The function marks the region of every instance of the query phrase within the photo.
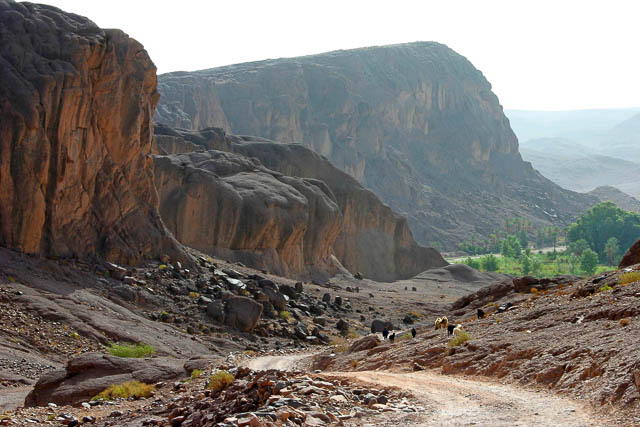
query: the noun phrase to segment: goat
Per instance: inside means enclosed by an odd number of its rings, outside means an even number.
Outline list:
[[[436,330],[442,328],[447,328],[448,322],[448,320],[446,316],[441,317],[443,318],[437,318],[435,322],[435,328]]]
[[[478,320],[484,318],[485,314],[485,313],[482,309],[478,308],[477,311],[477,318]]]
[[[461,331],[462,329],[462,325],[458,324],[448,324],[447,327],[448,335],[452,335],[453,334],[455,329],[460,328]]]
[[[464,331],[464,330],[461,324],[458,324],[453,330],[453,335],[455,336]]]
[[[395,338],[396,333],[395,332],[389,336],[389,339],[391,343],[393,343]]]
[[[411,332],[412,338],[416,338],[415,337],[417,334],[417,332],[415,328],[412,328]]]

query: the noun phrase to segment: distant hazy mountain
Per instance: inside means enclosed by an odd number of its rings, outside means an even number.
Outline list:
[[[524,160],[528,161],[545,176],[563,187],[574,191],[585,192],[604,185],[613,185],[630,194],[636,196],[640,195],[640,181],[634,183],[633,181],[640,176],[640,164],[618,158],[602,155],[593,149],[574,141],[564,138],[542,138],[523,142],[520,146],[520,151]]]
[[[546,137],[562,137],[587,143],[607,132],[622,122],[639,113],[640,108],[623,109],[580,110],[572,111],[541,111],[519,110],[505,110],[505,114],[509,118],[511,127],[521,141]]]
[[[591,194],[597,197],[602,201],[612,201],[621,209],[634,212],[640,212],[640,201],[624,192],[623,192],[616,188],[611,186],[601,186],[589,192]]]
[[[594,139],[596,150],[602,154],[635,161],[640,163],[640,114],[637,114],[632,117],[622,122],[598,137]]]

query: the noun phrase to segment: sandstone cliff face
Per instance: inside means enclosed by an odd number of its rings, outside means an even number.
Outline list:
[[[161,200],[160,211],[165,222],[178,240],[194,248],[229,260],[238,261],[285,276],[313,276],[320,273],[331,274],[337,271],[331,262],[331,245],[340,230],[342,217],[331,193],[313,180],[284,176],[268,170],[259,161],[231,153],[211,150],[207,151],[155,157],[155,177]]]
[[[516,138],[489,83],[466,59],[445,46],[435,43],[412,43],[400,45],[340,51],[306,57],[262,61],[187,73],[160,75],[161,105],[169,105],[185,117],[191,116],[189,106],[203,101],[191,99],[190,93],[215,87],[216,97],[210,99],[222,113],[203,121],[203,113],[198,116],[198,126],[220,126],[223,121],[234,134],[254,135],[284,142],[299,142],[328,158],[334,165],[351,175],[395,210],[407,214],[416,239],[423,243],[438,242],[449,248],[472,233],[487,235],[502,225],[505,217],[521,216],[530,219],[534,225],[565,224],[594,203],[594,198],[563,190],[540,175],[521,159]],[[191,79],[176,93],[187,76]],[[156,115],[156,123],[165,119]]]
[[[29,253],[58,256],[99,254],[115,261],[133,263],[143,256],[165,251],[176,256],[178,244],[167,233],[157,212],[157,194],[153,186],[153,166],[150,156],[152,136],[152,117],[157,99],[155,67],[140,44],[119,30],[103,30],[87,19],[49,6],[2,0],[0,4],[0,245],[18,249]]]
[[[164,126],[156,126],[155,131],[158,150],[163,155],[155,157],[156,183],[161,197],[161,214],[167,225],[182,243],[222,256],[229,255],[251,260],[252,265],[278,266],[293,276],[337,270],[330,260],[332,254],[351,272],[361,272],[365,277],[386,281],[410,277],[427,269],[448,264],[434,249],[421,247],[414,241],[405,219],[383,204],[372,192],[365,189],[353,178],[335,168],[327,160],[300,144],[285,144],[258,138],[227,136],[221,129],[207,129],[197,132],[171,129]],[[260,259],[250,258],[257,253]]]

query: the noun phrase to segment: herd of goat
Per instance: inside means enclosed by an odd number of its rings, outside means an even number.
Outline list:
[[[447,316],[439,317],[435,320],[435,329],[447,329],[447,334],[456,336],[464,331],[462,324],[450,324]],[[496,313],[501,313],[516,308],[511,302],[501,305],[496,311]],[[390,335],[390,331],[386,328],[382,331],[383,339],[388,339],[393,342],[396,334],[394,333]],[[485,312],[481,309],[477,309],[477,319],[481,319],[485,317]],[[412,327],[411,334],[414,339],[416,335],[416,329]],[[372,327],[372,332],[374,332],[373,325]]]

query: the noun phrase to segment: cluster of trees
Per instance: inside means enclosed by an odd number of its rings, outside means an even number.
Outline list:
[[[615,266],[624,252],[640,237],[640,214],[624,211],[611,202],[603,202],[593,207],[568,228],[567,233],[568,248],[573,253],[580,256],[588,250],[595,252],[600,262]]]
[[[477,255],[495,253],[501,253],[503,246],[505,240],[513,236],[519,241],[521,249],[527,247],[529,243],[528,235],[531,230],[531,223],[527,219],[519,218],[506,219],[502,229],[494,231],[488,238],[483,239],[473,233],[470,238],[464,241],[458,245],[459,249],[471,255]]]
[[[464,262],[474,268],[486,271],[500,271],[512,274],[532,274],[537,275],[570,273],[574,274],[583,273],[591,276],[597,270],[599,265],[614,266],[618,264],[621,256],[640,236],[640,214],[624,211],[611,202],[597,204],[566,229],[566,234],[560,229],[554,226],[537,231],[537,246],[554,245],[554,252],[533,254],[525,237],[530,230],[530,225],[527,220],[515,219],[506,221],[504,230],[500,238],[492,247],[492,253],[501,253],[502,259],[491,254],[477,259],[467,258]],[[568,245],[564,252],[555,252],[555,246],[561,238],[565,238]]]

